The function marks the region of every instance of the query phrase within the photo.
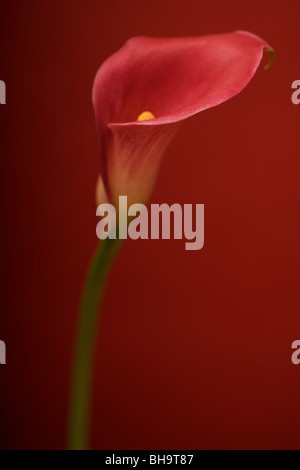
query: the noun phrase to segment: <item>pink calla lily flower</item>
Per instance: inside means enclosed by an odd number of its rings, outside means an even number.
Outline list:
[[[127,195],[129,204],[147,202],[151,194],[162,157],[166,148],[182,121],[206,109],[219,105],[239,93],[249,82],[255,73],[262,58],[264,49],[273,51],[264,40],[248,32],[238,31],[231,33],[198,37],[161,39],[145,37],[137,37],[130,40],[117,52],[106,60],[97,73],[93,89],[93,102],[100,145],[100,175],[97,187],[97,204],[107,201],[117,205],[119,195]]]
[[[93,101],[100,146],[100,173],[96,196],[98,205],[108,201],[118,207],[119,196],[128,196],[127,205],[136,203],[145,204],[149,200],[164,151],[182,121],[204,110],[218,105],[239,93],[249,82],[257,69],[262,58],[264,49],[272,50],[265,41],[250,33],[240,31],[232,33],[190,38],[159,39],[143,37],[132,38],[116,53],[106,60],[97,73],[93,89]],[[74,358],[70,402],[69,448],[79,450],[88,448],[91,413],[91,399],[93,364],[99,308],[107,276],[123,238],[107,237],[99,245],[89,269],[83,291],[80,307],[80,314]]]

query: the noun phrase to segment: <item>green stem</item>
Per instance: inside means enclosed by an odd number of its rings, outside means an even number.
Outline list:
[[[99,312],[99,308],[107,275],[120,245],[121,241],[108,238],[101,242],[96,252],[89,269],[84,288],[81,304],[73,366],[73,371],[71,388],[70,411],[69,434],[69,449],[74,450],[84,450],[88,448],[89,440],[92,376],[97,328],[100,316]]]

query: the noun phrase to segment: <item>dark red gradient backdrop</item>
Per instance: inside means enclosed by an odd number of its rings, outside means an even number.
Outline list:
[[[192,0],[127,1],[67,0],[1,0],[0,77],[7,84],[7,106],[0,106],[1,198],[1,237],[2,241],[0,337],[7,345],[7,366],[0,366],[0,420],[2,449],[50,449],[65,448],[70,367],[80,291],[88,263],[97,244],[94,194],[98,168],[98,147],[91,102],[92,81],[99,65],[129,38],[136,35],[167,36],[190,36],[244,29],[261,36],[276,49],[276,60],[270,71],[259,70],[251,83],[239,96],[186,122],[166,153],[152,202],[205,203],[205,248],[198,252],[188,252],[181,241],[128,241],[124,245],[111,274],[107,288],[97,350],[93,404],[92,447],[100,449],[224,449],[299,448],[300,404],[300,367],[291,363],[291,342],[300,338],[299,297],[300,254],[300,177],[299,128],[300,108],[291,103],[291,82],[299,78],[299,3],[256,0],[251,2]]]

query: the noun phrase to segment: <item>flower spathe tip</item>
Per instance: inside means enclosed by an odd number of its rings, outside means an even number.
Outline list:
[[[267,52],[270,54],[270,58],[268,63],[264,66],[264,70],[268,70],[272,65],[274,61],[275,57],[275,51],[274,49],[270,47],[266,47],[265,50]]]

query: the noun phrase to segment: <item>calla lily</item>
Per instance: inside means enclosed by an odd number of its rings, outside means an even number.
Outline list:
[[[139,37],[130,40],[101,66],[96,76],[93,89],[93,101],[100,146],[100,175],[97,187],[97,203],[109,202],[117,206],[120,195],[128,197],[128,205],[147,202],[152,192],[160,162],[166,148],[182,121],[201,111],[218,105],[237,94],[248,84],[258,67],[265,49],[272,51],[266,42],[256,36],[246,32],[239,31],[233,33],[190,38],[162,39]],[[69,442],[70,449],[88,449],[91,412],[91,400],[93,361],[100,304],[107,275],[120,246],[122,236],[116,239],[108,237],[100,243],[88,272],[82,296],[72,376],[70,407]]]
[[[166,148],[182,121],[206,109],[219,105],[239,93],[249,82],[255,73],[262,58],[264,49],[273,51],[264,40],[248,32],[239,31],[231,33],[198,37],[161,39],[145,37],[138,37],[131,39],[117,52],[106,60],[97,73],[93,89],[93,102],[100,145],[100,174],[96,197],[98,205],[106,200],[116,205],[119,195],[127,195],[129,204],[147,202],[151,194],[161,160]]]

